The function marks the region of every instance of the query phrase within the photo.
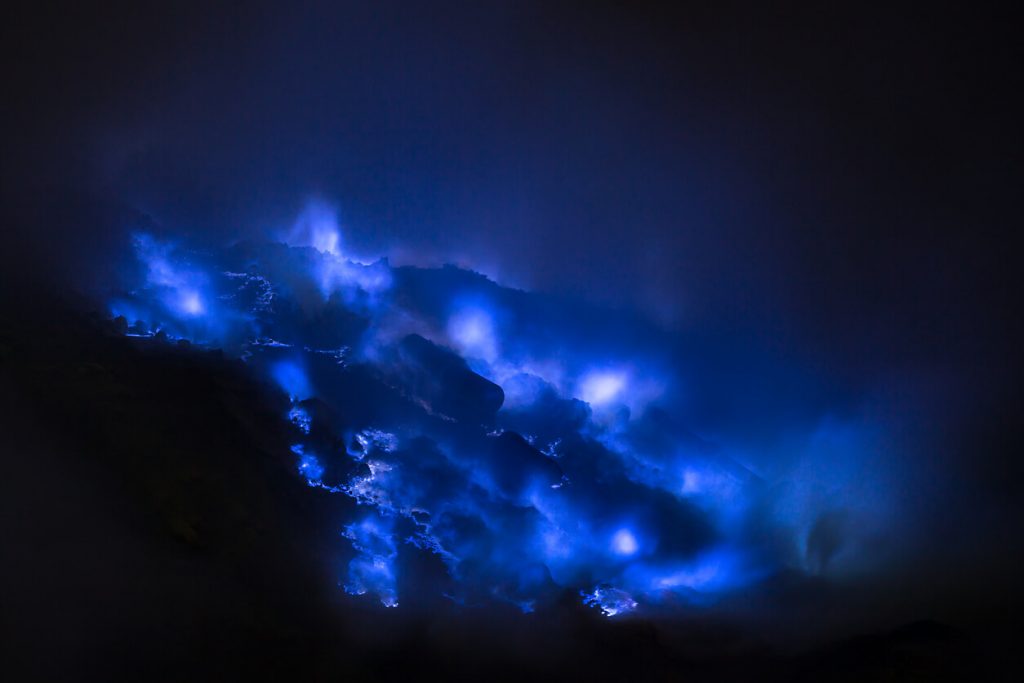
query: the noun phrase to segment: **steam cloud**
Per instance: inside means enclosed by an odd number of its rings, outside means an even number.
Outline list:
[[[131,336],[186,339],[242,358],[288,400],[281,417],[292,425],[297,474],[312,487],[357,501],[356,511],[339,532],[352,549],[341,584],[348,593],[371,595],[389,608],[401,604],[402,573],[416,570],[409,554],[430,554],[442,563],[446,575],[421,577],[433,590],[461,603],[509,602],[529,612],[571,590],[609,617],[639,610],[670,610],[709,602],[782,571],[814,573],[871,571],[867,543],[893,520],[892,500],[884,477],[866,477],[857,466],[876,446],[882,425],[827,418],[791,439],[795,465],[783,472],[759,471],[743,453],[689,431],[673,401],[682,384],[656,331],[641,329],[623,335],[607,314],[552,302],[539,295],[508,289],[466,269],[393,267],[384,260],[366,264],[346,257],[333,211],[315,204],[283,235],[287,243],[243,243],[205,254],[139,234],[134,243],[139,266],[109,304]]]

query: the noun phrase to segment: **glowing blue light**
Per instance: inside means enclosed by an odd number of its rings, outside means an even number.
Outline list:
[[[683,473],[683,484],[681,492],[685,495],[692,495],[700,492],[701,488],[701,477],[699,472],[691,468],[687,468]]]
[[[457,312],[449,318],[447,329],[448,335],[455,347],[466,356],[483,359],[488,362],[494,361],[498,354],[498,343],[495,332],[493,320],[487,312],[480,308],[470,307]]]
[[[333,230],[317,230],[314,235],[313,244],[314,248],[322,252],[332,254],[337,254],[339,245],[340,237],[338,232]]]
[[[207,277],[201,272],[186,264],[181,262],[170,244],[160,242],[148,235],[140,234],[135,236],[134,243],[137,255],[147,268],[147,285],[152,288],[169,311],[176,316],[193,318],[206,314],[207,308],[201,291],[207,283]]]
[[[639,549],[639,544],[633,533],[628,529],[623,528],[615,532],[612,537],[611,546],[614,553],[621,556],[630,556],[635,554]]]
[[[638,604],[629,593],[619,589],[607,587],[599,587],[588,593],[581,593],[585,605],[598,607],[605,616],[611,617],[635,610]]]
[[[619,398],[626,387],[628,378],[625,373],[603,371],[590,373],[584,376],[579,385],[579,398],[591,405],[597,407],[606,405]]]
[[[688,560],[651,563],[637,563],[629,567],[620,579],[630,589],[648,594],[657,600],[657,593],[664,592],[677,595],[692,603],[707,603],[723,593],[737,587],[751,583],[765,574],[765,568],[750,560],[742,551],[730,546],[721,546],[701,553],[697,556]]]
[[[390,271],[384,262],[362,264],[331,254],[326,254],[316,266],[316,275],[322,293],[326,298],[337,292],[342,294],[346,302],[354,307],[359,307],[359,292],[375,295],[387,290],[392,284]]]
[[[656,588],[669,589],[681,587],[696,589],[706,588],[719,578],[721,569],[720,565],[716,563],[706,563],[688,567],[662,577],[656,581]]]
[[[702,449],[691,437],[647,409],[667,388],[666,376],[633,345],[613,349],[614,366],[589,354],[569,314],[535,336],[537,319],[519,327],[519,313],[500,295],[430,284],[431,309],[408,304],[405,289],[392,297],[385,293],[409,274],[382,263],[362,264],[344,257],[334,209],[311,207],[298,221],[288,242],[314,248],[290,250],[274,245],[284,265],[231,258],[204,272],[187,253],[143,235],[135,245],[145,275],[110,307],[130,321],[129,334],[148,335],[154,332],[244,351],[254,368],[289,395],[297,471],[311,487],[352,498],[363,517],[344,528],[355,552],[342,583],[348,593],[373,595],[389,608],[397,605],[398,538],[413,552],[434,553],[448,571],[458,600],[487,595],[525,610],[539,609],[562,590],[598,586],[581,594],[585,603],[612,617],[651,603],[694,603],[754,581],[767,570],[795,566],[818,572],[858,553],[830,550],[831,536],[843,531],[827,516],[835,506],[881,508],[880,494],[860,472],[869,446],[860,426],[826,422],[814,435],[795,435],[791,448],[800,461],[782,474],[793,480],[778,488],[779,478],[759,479],[714,448]],[[415,394],[394,366],[394,341],[411,331],[423,332],[459,352],[471,369],[503,387],[506,402],[492,423],[438,423],[421,404],[391,402]],[[751,549],[751,528],[767,524],[791,537],[776,550]],[[368,325],[357,333],[338,332],[333,322],[348,316]],[[341,463],[314,455],[313,449],[335,447]],[[316,433],[305,399],[319,399]],[[465,391],[453,379],[451,392]]]
[[[361,431],[355,435],[355,439],[360,447],[358,459],[362,459],[365,455],[375,449],[388,453],[392,452],[398,447],[398,439],[396,435],[385,431],[373,428],[368,428]]]
[[[356,474],[340,489],[361,504],[376,506],[380,510],[390,514],[396,511],[395,505],[392,499],[392,493],[406,493],[402,491],[394,491],[403,485],[403,479],[400,472],[395,472],[396,468],[389,463],[373,459],[365,459],[365,463],[369,472],[365,475]]]
[[[310,246],[323,253],[335,255],[339,254],[340,238],[340,232],[338,226],[337,210],[332,206],[324,202],[314,201],[309,203],[296,220],[286,240],[288,244],[295,246]]]
[[[286,244],[298,247],[311,247],[319,253],[311,264],[312,274],[325,300],[338,292],[348,305],[368,305],[368,301],[360,301],[360,294],[376,295],[388,289],[391,284],[391,272],[385,261],[378,261],[373,263],[356,260],[351,255],[342,253],[341,238],[336,208],[324,202],[316,201],[309,203],[283,238]]]
[[[398,607],[396,576],[394,562],[398,555],[394,537],[392,533],[393,520],[387,517],[371,513],[358,522],[347,526],[342,534],[351,541],[358,554],[348,565],[348,579],[344,585],[344,590],[351,595],[361,595],[371,592],[375,593],[384,607]]]
[[[224,271],[223,275],[231,280],[239,282],[235,294],[225,296],[232,299],[240,295],[249,294],[252,300],[250,311],[256,313],[271,313],[275,294],[273,286],[268,278],[255,273]]]
[[[312,486],[319,485],[322,480],[324,469],[315,455],[306,452],[304,448],[301,444],[296,444],[290,448],[299,458],[299,462],[297,466],[298,472],[307,479],[307,482]]]
[[[288,394],[292,401],[298,401],[305,400],[313,396],[312,388],[305,371],[301,365],[293,361],[281,361],[274,364],[270,369],[271,376],[278,385]]]
[[[206,311],[201,296],[195,291],[185,290],[181,292],[180,305],[181,310],[188,315],[193,316],[201,315]]]
[[[311,430],[311,425],[312,419],[306,410],[299,406],[293,406],[290,410],[288,414],[289,421],[298,427],[300,431],[308,435]]]

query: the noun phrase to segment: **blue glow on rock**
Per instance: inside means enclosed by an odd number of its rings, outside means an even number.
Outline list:
[[[303,408],[299,406],[294,406],[289,410],[288,417],[289,421],[297,427],[304,434],[310,435],[312,419],[308,412]]]
[[[360,447],[359,457],[360,459],[375,448],[386,453],[392,453],[398,446],[398,439],[396,435],[379,429],[372,428],[368,428],[361,431],[355,435],[355,439]]]
[[[633,533],[628,529],[620,529],[613,534],[611,541],[611,546],[614,553],[621,556],[631,556],[636,554],[639,549],[639,544]]]
[[[339,226],[337,208],[323,201],[314,201],[309,203],[296,220],[285,240],[291,246],[310,246],[322,253],[333,255],[340,255],[341,238]]]
[[[491,363],[498,357],[499,347],[493,320],[490,314],[481,308],[469,307],[460,310],[453,314],[449,319],[447,327],[448,335],[457,350],[467,357],[481,359]]]
[[[158,300],[164,304],[170,313],[179,317],[192,318],[204,315],[207,311],[202,292],[207,283],[207,278],[202,271],[175,258],[172,245],[160,242],[148,235],[140,234],[135,237],[135,246],[138,257],[145,264],[147,285],[155,290]]]
[[[360,294],[369,295],[371,299],[387,290],[391,285],[390,272],[384,263],[361,264],[333,254],[325,254],[319,260],[316,270],[321,293],[326,298],[338,293],[349,305],[357,305]]]
[[[591,405],[597,407],[605,406],[620,398],[627,386],[628,379],[626,374],[622,372],[601,371],[590,373],[584,376],[579,387],[579,398]]]
[[[195,291],[185,290],[180,293],[180,298],[178,303],[182,312],[187,315],[192,316],[197,316],[202,315],[205,311],[205,306],[199,293]]]
[[[270,370],[271,376],[281,389],[287,393],[293,402],[305,400],[313,396],[313,391],[305,370],[299,362],[293,361],[280,361],[271,366]]]
[[[870,421],[827,419],[793,428],[772,447],[792,455],[784,469],[754,472],[731,450],[694,436],[660,401],[677,381],[635,340],[588,345],[595,334],[572,309],[534,306],[528,294],[504,289],[477,275],[456,269],[392,268],[385,260],[365,264],[345,257],[333,209],[310,208],[288,234],[289,245],[257,245],[200,256],[144,235],[135,239],[141,275],[111,298],[110,312],[125,317],[129,334],[147,344],[175,336],[231,353],[291,400],[279,413],[289,427],[298,476],[320,491],[346,496],[357,504],[343,531],[354,553],[341,584],[348,593],[372,595],[386,607],[398,606],[400,578],[412,580],[398,551],[435,555],[452,583],[436,590],[465,605],[500,600],[525,611],[541,609],[568,589],[609,617],[653,606],[704,604],[780,571],[824,573],[864,568],[869,536],[892,522],[893,486],[864,474],[864,457],[882,458]]]
[[[296,246],[308,246],[320,253],[313,261],[312,271],[319,285],[322,295],[326,298],[339,292],[348,303],[354,304],[360,292],[375,295],[387,289],[391,283],[390,271],[383,263],[364,263],[347,254],[342,254],[341,237],[336,208],[323,202],[311,202],[299,217],[286,238],[288,244]]]
[[[310,485],[317,485],[321,483],[324,473],[324,469],[316,455],[306,452],[304,446],[300,445],[292,445],[291,450],[300,458],[297,467],[299,474],[305,478]]]
[[[349,564],[347,578],[343,585],[345,591],[352,595],[362,595],[372,593],[377,596],[383,606],[392,608],[398,606],[397,583],[395,564],[397,549],[394,536],[392,532],[393,521],[387,517],[376,514],[369,514],[359,521],[346,527],[342,535],[351,541],[358,554]]]
[[[606,587],[598,587],[588,593],[582,592],[584,604],[599,608],[604,615],[610,617],[633,611],[637,608],[638,604],[629,593],[616,588]]]
[[[743,554],[730,548],[713,549],[687,561],[648,565],[640,564],[630,567],[623,579],[639,591],[657,591],[682,592],[692,601],[704,600],[708,595],[749,583],[755,578],[758,570],[744,561]]]

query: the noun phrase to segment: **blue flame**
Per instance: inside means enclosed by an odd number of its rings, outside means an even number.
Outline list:
[[[310,246],[322,253],[337,256],[341,255],[341,237],[338,221],[338,213],[336,207],[322,201],[311,201],[298,217],[285,239],[286,243],[293,246]]]
[[[594,407],[600,407],[610,404],[620,397],[627,387],[628,381],[625,373],[603,371],[589,373],[582,378],[579,387],[579,398]]]
[[[287,393],[292,401],[303,401],[313,396],[313,389],[304,368],[298,361],[290,360],[282,360],[272,365],[270,369],[270,375],[280,388]]]
[[[599,608],[605,616],[611,617],[619,614],[631,612],[637,608],[638,604],[629,593],[619,589],[608,587],[598,587],[588,593],[581,592],[585,604]]]
[[[293,424],[303,433],[307,435],[310,434],[312,421],[311,417],[305,409],[296,405],[289,410],[288,417],[289,421]]]
[[[614,553],[621,556],[628,557],[636,554],[639,549],[639,544],[633,532],[628,529],[624,528],[615,532],[611,540],[611,545]]]
[[[387,607],[397,606],[403,570],[398,544],[439,557],[454,584],[442,592],[458,602],[498,599],[530,612],[570,587],[608,617],[665,604],[702,604],[784,569],[818,573],[862,566],[865,553],[848,529],[876,529],[890,520],[891,489],[862,473],[861,460],[877,450],[871,424],[827,419],[778,446],[798,456],[792,465],[777,472],[753,471],[737,453],[689,433],[659,402],[676,379],[634,342],[588,346],[591,333],[576,331],[572,311],[523,308],[524,295],[453,269],[427,271],[393,268],[382,260],[367,265],[344,256],[334,209],[313,204],[288,232],[289,248],[273,245],[240,254],[229,250],[203,259],[143,234],[135,238],[136,253],[143,266],[141,280],[111,301],[111,314],[126,316],[130,334],[147,337],[160,330],[234,352],[289,397],[297,473],[312,487],[353,498],[360,512],[342,531],[355,553],[341,582],[348,594],[371,594]],[[402,345],[408,335],[420,335],[414,346]]]
[[[358,554],[349,564],[347,578],[344,584],[345,591],[353,595],[361,595],[371,592],[376,595],[385,607],[398,607],[397,582],[395,563],[397,552],[396,543],[392,531],[393,521],[386,516],[378,514],[368,514],[359,521],[346,527],[343,535],[351,541]]]
[[[447,328],[448,336],[452,341],[455,348],[468,358],[477,358],[492,364],[497,358],[499,350],[498,341],[492,317],[486,310],[476,307],[467,307],[457,311],[449,318]]]
[[[321,483],[324,473],[324,469],[319,460],[316,456],[305,451],[305,446],[298,444],[291,447],[292,451],[300,458],[297,467],[299,474],[304,477],[311,486],[315,486]]]

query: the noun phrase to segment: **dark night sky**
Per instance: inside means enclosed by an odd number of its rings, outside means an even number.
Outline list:
[[[253,5],[243,12],[176,5],[172,8],[22,9],[5,25],[5,209],[16,212],[17,241],[41,232],[44,252],[90,266],[118,240],[116,220],[90,226],[75,201],[97,212],[126,208],[146,213],[169,230],[221,240],[285,225],[309,196],[325,197],[341,206],[346,241],[354,250],[407,262],[458,261],[494,274],[504,282],[634,306],[682,328],[729,327],[757,342],[769,326],[776,343],[874,365],[867,357],[934,362],[991,353],[1020,331],[1012,328],[1014,264],[1007,245],[1016,224],[1013,168],[1018,160],[1013,29],[997,8],[981,8],[967,15],[895,8],[876,13],[853,7],[756,9],[726,4],[716,9],[522,4],[377,3],[371,7],[285,9]]]
[[[921,556],[978,577],[981,565],[1019,562],[1021,367],[1020,254],[1013,246],[1020,224],[1019,30],[1006,7],[982,3],[949,10],[932,5],[717,3],[705,6],[610,3],[248,3],[235,6],[23,3],[4,11],[0,175],[5,290],[23,298],[29,285],[88,291],[110,264],[123,256],[126,232],[145,220],[160,231],[212,244],[280,231],[312,196],[340,206],[345,245],[356,253],[420,265],[458,262],[508,284],[640,312],[679,336],[681,353],[705,353],[695,380],[706,392],[695,419],[725,430],[802,410],[811,399],[838,406],[872,396],[877,410],[903,412],[912,450],[900,465],[937,473],[921,477],[920,507],[930,529]],[[749,395],[730,395],[739,376],[747,376]],[[815,381],[789,381],[795,366]]]

